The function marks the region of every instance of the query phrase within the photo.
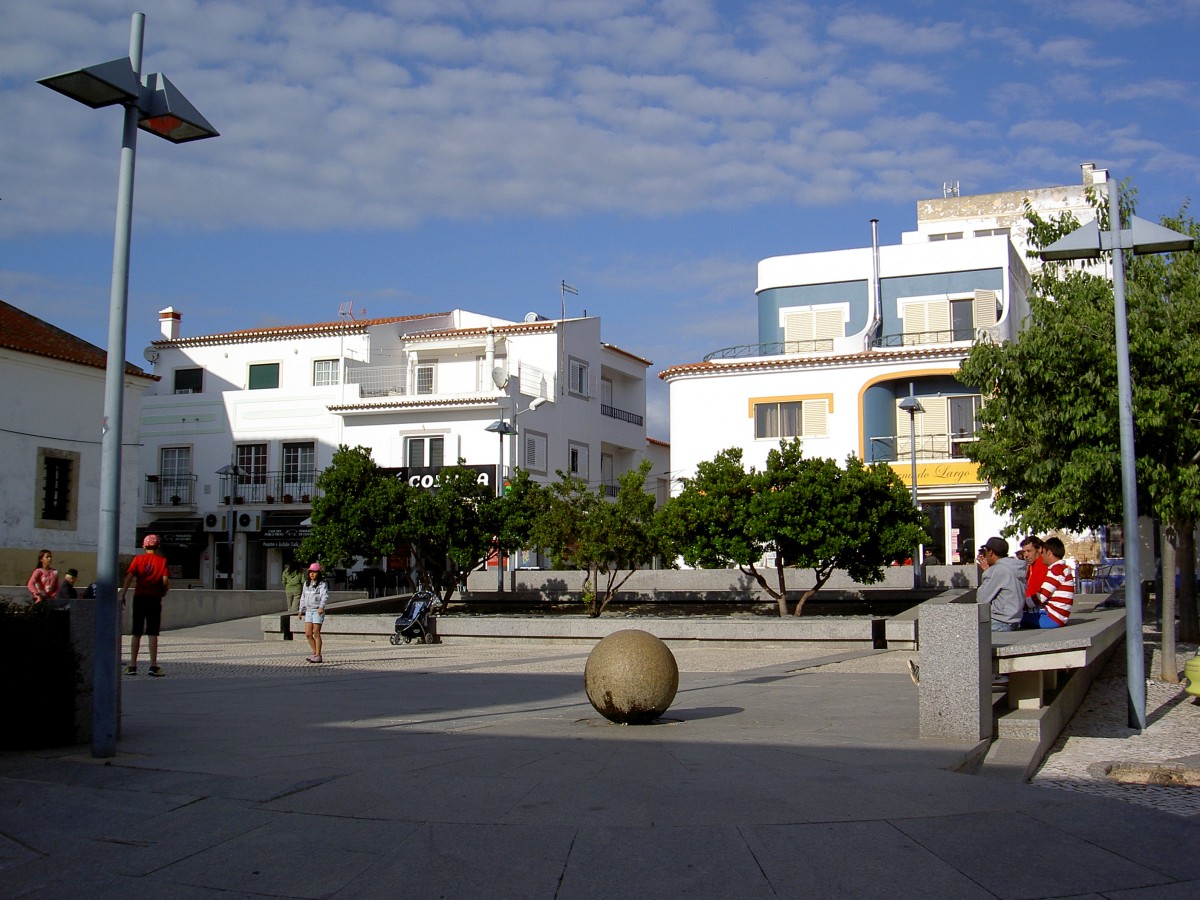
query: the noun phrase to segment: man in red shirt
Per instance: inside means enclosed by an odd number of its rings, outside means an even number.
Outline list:
[[[1046,577],[1047,565],[1042,556],[1043,541],[1035,535],[1030,535],[1021,541],[1021,555],[1027,564],[1026,599],[1026,609],[1032,609],[1035,604],[1035,598]]]
[[[160,541],[157,535],[149,534],[143,540],[144,555],[135,558],[129,567],[121,593],[121,602],[123,608],[131,582],[136,579],[133,602],[133,617],[130,664],[125,669],[126,675],[136,675],[141,636],[145,633],[149,639],[150,666],[149,671],[150,676],[161,676],[165,674],[157,664],[158,637],[160,632],[162,600],[170,587],[166,560],[159,552]]]

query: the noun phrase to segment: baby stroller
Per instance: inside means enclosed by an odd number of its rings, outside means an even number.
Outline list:
[[[401,616],[396,619],[394,634],[389,637],[391,645],[407,644],[415,639],[419,643],[433,644],[437,638],[430,623],[437,606],[441,604],[430,590],[420,590],[411,598]]]

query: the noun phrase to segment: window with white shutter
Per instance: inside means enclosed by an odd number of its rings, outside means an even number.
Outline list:
[[[780,400],[776,399],[753,402],[753,415],[755,423],[755,438],[760,439],[774,439],[798,437],[823,437],[828,435],[828,417],[831,401],[828,397]]]

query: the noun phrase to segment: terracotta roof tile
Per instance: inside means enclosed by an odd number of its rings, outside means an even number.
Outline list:
[[[0,301],[0,347],[33,355],[101,369],[106,369],[107,354],[104,350],[4,301]],[[139,367],[126,362],[124,374],[158,380],[157,376],[146,372]]]

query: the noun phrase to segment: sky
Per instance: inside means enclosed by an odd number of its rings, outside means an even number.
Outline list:
[[[219,138],[178,145],[138,133],[126,357],[141,365],[143,348],[158,336],[157,311],[169,305],[182,313],[183,335],[334,320],[348,307],[359,318],[465,309],[509,319],[561,313],[565,280],[567,314],[600,316],[603,340],[648,360],[648,434],[669,441],[668,395],[657,373],[720,348],[757,341],[756,264],[766,256],[867,246],[874,217],[885,245],[915,227],[915,204],[956,181],[962,195],[1080,183],[1080,163],[1093,162],[1137,186],[1140,216],[1156,220],[1200,193],[1200,0],[866,0],[862,2],[559,0],[252,0],[163,0],[146,6],[143,72],[162,72],[221,133]],[[92,110],[36,83],[39,78],[128,55],[134,8],[115,0],[6,0],[0,7],[0,298],[104,348],[106,343],[122,114],[115,108]]]

